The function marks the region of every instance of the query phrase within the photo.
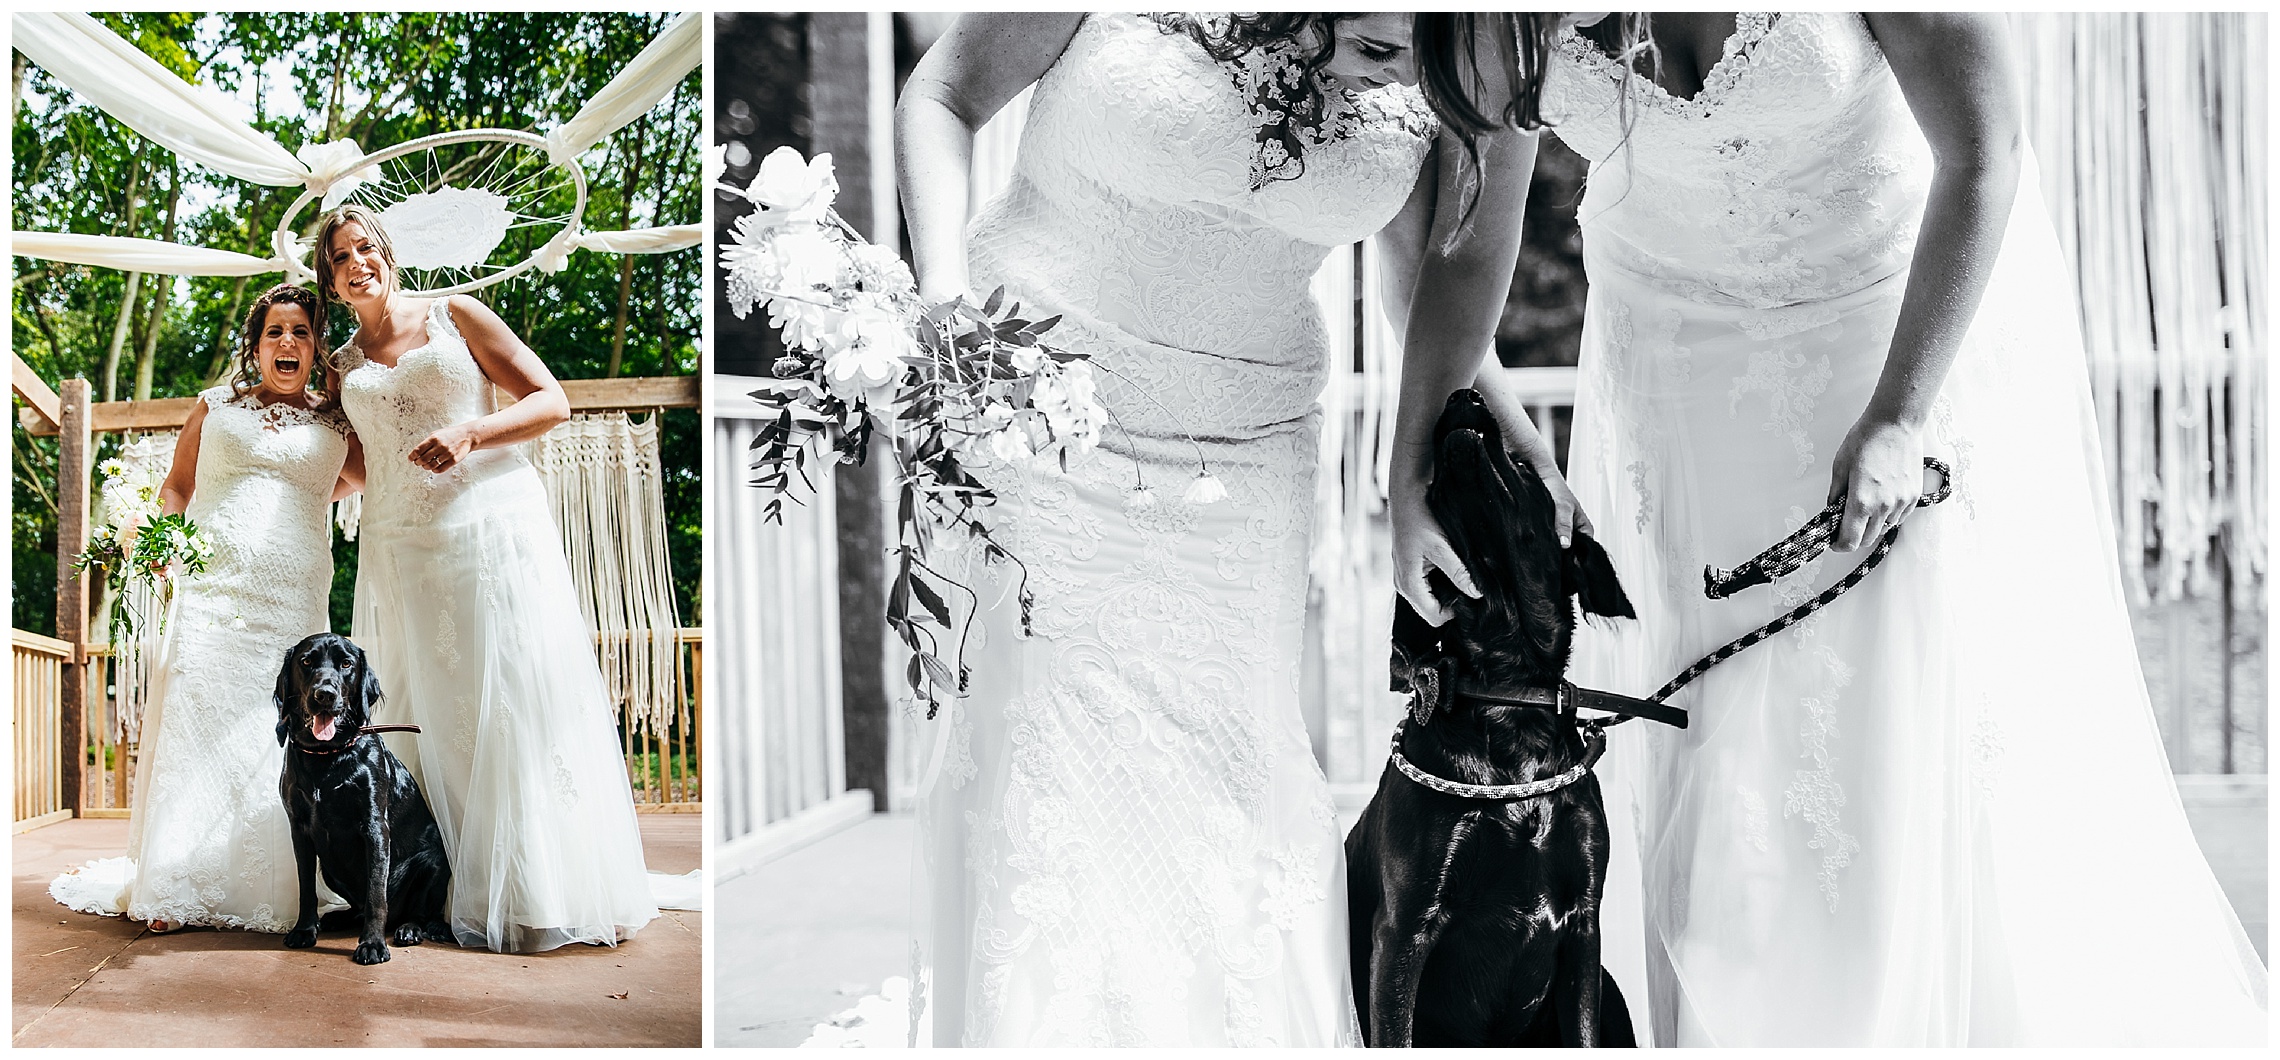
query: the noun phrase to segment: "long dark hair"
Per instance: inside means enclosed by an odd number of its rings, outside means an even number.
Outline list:
[[[1478,138],[1505,126],[1531,131],[1549,126],[1541,112],[1542,94],[1560,19],[1558,12],[1418,12],[1413,29],[1421,92],[1443,125],[1462,139],[1471,168],[1479,169]],[[1619,119],[1627,146],[1632,122],[1630,78],[1637,75],[1641,57],[1652,67],[1659,62],[1646,12],[1620,13],[1616,43],[1618,61],[1625,71]],[[1483,60],[1496,62],[1512,94],[1507,100],[1484,99]],[[1463,186],[1474,192],[1463,205],[1458,230],[1468,221],[1477,195],[1478,181],[1469,179]]]
[[[1233,14],[1209,20],[1186,14],[1151,16],[1165,32],[1185,34],[1217,62],[1227,64],[1253,51],[1291,45],[1303,73],[1289,98],[1273,95],[1287,87],[1269,83],[1257,87],[1263,98],[1248,101],[1258,110],[1282,115],[1258,131],[1261,182],[1294,178],[1303,173],[1305,148],[1300,130],[1320,124],[1330,104],[1318,75],[1335,57],[1337,24],[1362,14],[1358,12],[1313,13],[1271,12]],[[1269,151],[1269,143],[1279,146],[1279,152]],[[1277,159],[1272,165],[1264,161],[1269,155]]]
[[[258,346],[270,309],[281,304],[298,305],[308,315],[312,332],[309,359],[311,369],[308,387],[316,396],[315,407],[324,408],[333,404],[336,396],[323,383],[324,373],[315,369],[330,363],[325,337],[326,316],[324,301],[308,288],[292,284],[281,284],[271,288],[258,297],[249,310],[240,330],[235,372],[230,382],[233,397],[243,397],[259,387],[261,374]]]

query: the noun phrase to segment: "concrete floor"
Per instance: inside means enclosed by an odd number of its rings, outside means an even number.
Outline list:
[[[878,990],[886,977],[909,974],[914,817],[884,813],[716,886],[712,909],[730,911],[716,922],[714,1041],[717,1046],[797,1047],[815,1026]]]
[[[534,955],[504,955],[434,943],[396,950],[392,961],[367,968],[349,962],[353,935],[328,932],[314,950],[289,951],[270,934],[195,929],[157,936],[122,918],[77,914],[55,903],[45,892],[52,877],[72,865],[121,852],[128,832],[126,820],[70,820],[13,838],[13,1046],[700,1046],[702,913],[669,911],[617,949],[574,946]],[[645,855],[651,870],[679,874],[700,866],[703,829],[701,815],[641,815]]]
[[[888,977],[910,975],[911,875],[915,822],[909,814],[882,814],[718,886],[712,907],[723,912],[717,926],[715,1041],[718,1046],[781,1047],[801,1045],[817,1026],[876,992]],[[2269,962],[2267,800],[2263,778],[2181,777],[2191,825],[2259,953]]]

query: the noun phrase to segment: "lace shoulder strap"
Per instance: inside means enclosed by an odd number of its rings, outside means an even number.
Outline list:
[[[451,295],[433,299],[429,312],[430,321],[445,334],[464,343],[464,337],[460,332],[450,311]]]
[[[354,434],[354,429],[345,412],[344,408],[336,402],[330,406],[310,411],[310,416],[314,422],[331,430],[345,440]]]
[[[232,386],[225,384],[208,388],[200,392],[198,396],[206,405],[210,412],[236,401],[236,395]]]

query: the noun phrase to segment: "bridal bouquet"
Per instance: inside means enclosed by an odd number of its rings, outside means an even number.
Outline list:
[[[889,594],[886,620],[911,653],[907,681],[934,717],[940,693],[963,694],[967,673],[962,661],[963,625],[954,621],[945,588],[972,598],[971,590],[927,565],[932,528],[962,532],[979,542],[985,560],[1018,562],[973,514],[996,498],[968,467],[1052,459],[1065,471],[1069,455],[1091,451],[1110,415],[1095,399],[1094,367],[1083,354],[1052,348],[1040,340],[1060,319],[1029,320],[997,290],[979,308],[961,298],[928,307],[918,299],[912,273],[896,254],[863,240],[831,208],[838,189],[828,153],[809,161],[787,146],[767,156],[747,188],[721,187],[758,207],[735,223],[732,244],[721,251],[730,307],[740,319],[763,303],[787,350],[771,367],[777,383],[752,394],[770,413],[751,444],[755,485],[770,492],[765,516],[775,522],[795,477],[812,492],[806,472],[811,458],[863,463],[876,440],[892,455],[898,486],[897,570]],[[1026,631],[1031,603],[1025,570],[1018,598]],[[941,643],[955,628],[959,646],[945,663]]]
[[[183,514],[162,514],[158,493],[167,465],[140,452],[145,459],[104,461],[98,469],[105,475],[98,501],[104,519],[91,530],[88,547],[73,560],[74,571],[100,565],[115,599],[109,623],[109,639],[114,648],[131,645],[146,620],[142,612],[144,601],[155,598],[160,632],[164,632],[165,609],[172,597],[175,576],[203,573],[214,554],[210,537]]]

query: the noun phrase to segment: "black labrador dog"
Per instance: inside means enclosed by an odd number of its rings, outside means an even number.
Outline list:
[[[1610,841],[1598,783],[1589,773],[1549,794],[1513,799],[1480,799],[1431,790],[1388,764],[1376,793],[1347,839],[1353,980],[1367,1043],[1373,1046],[1627,1046],[1636,1044],[1624,1000],[1601,966],[1597,920]],[[1435,428],[1436,465],[1427,504],[1483,595],[1465,598],[1435,572],[1433,584],[1440,598],[1453,600],[1454,619],[1436,629],[1398,600],[1391,671],[1394,691],[1414,693],[1399,747],[1410,764],[1435,777],[1470,785],[1511,785],[1557,776],[1588,760],[1586,743],[1560,697],[1576,619],[1571,599],[1592,616],[1636,617],[1604,550],[1582,532],[1565,551],[1557,542],[1553,498],[1533,470],[1507,455],[1499,429],[1476,392],[1453,394]]]
[[[289,650],[276,682],[277,738],[287,749],[279,787],[290,825],[299,880],[299,915],[283,944],[290,949],[315,946],[319,925],[316,873],[361,916],[361,934],[352,959],[362,966],[390,960],[389,940],[402,947],[452,939],[446,915],[450,870],[440,831],[410,771],[365,727],[383,691],[362,650],[345,637],[323,632],[306,638]]]

